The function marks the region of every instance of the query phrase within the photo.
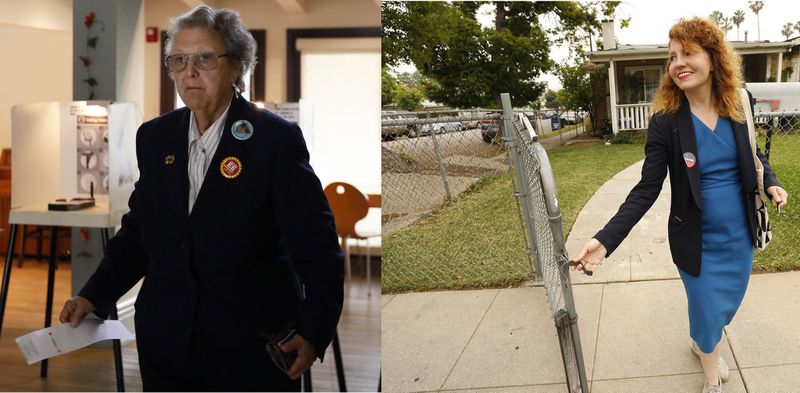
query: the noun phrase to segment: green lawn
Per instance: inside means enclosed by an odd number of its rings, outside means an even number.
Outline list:
[[[382,265],[382,291],[388,293],[421,290],[493,287],[514,285],[530,276],[530,269],[512,188],[512,173],[501,176],[484,179],[457,201],[446,206],[415,225],[395,233],[384,239]],[[558,188],[566,235],[573,224],[580,210],[599,187],[618,172],[643,158],[643,145],[592,145],[557,149],[549,152]]]
[[[484,178],[458,200],[444,207],[418,223],[384,239],[382,265],[382,289],[384,293],[439,289],[453,289],[512,286],[530,277],[530,273],[521,226],[512,192],[512,172],[502,176]],[[556,180],[563,217],[565,239],[580,211],[597,189],[614,175],[644,157],[643,144],[625,145],[596,145],[561,148],[548,152]],[[771,209],[774,240],[765,252],[756,252],[754,271],[781,271],[797,269],[800,263],[800,173],[800,135],[784,135],[774,136],[770,160],[773,168],[790,195],[790,203],[778,217]],[[758,144],[764,148],[763,136]],[[640,142],[644,138],[633,138]]]
[[[800,264],[800,215],[798,211],[800,207],[800,134],[780,134],[773,136],[770,155],[770,163],[782,184],[789,194],[788,204],[782,211],[779,217],[771,207],[770,216],[774,240],[770,244],[765,252],[755,252],[754,271],[781,271],[797,269]],[[759,141],[759,146],[764,148],[766,139],[762,136]]]

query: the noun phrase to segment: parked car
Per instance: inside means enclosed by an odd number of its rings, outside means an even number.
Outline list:
[[[480,125],[479,120],[467,120],[460,123],[464,125],[464,129],[475,129],[479,128]],[[458,116],[465,117],[469,117],[483,114],[479,112],[463,111],[465,112],[459,112]]]
[[[540,114],[541,119],[544,120],[550,119],[555,116],[557,116],[557,112],[553,110],[543,110]]]
[[[451,132],[464,130],[465,126],[459,122],[443,122],[441,123],[437,123],[423,124],[419,129],[419,135],[421,136],[430,135],[433,131],[437,134],[443,134],[447,132]]]
[[[382,141],[390,141],[398,138],[399,137],[405,137],[412,138],[419,135],[419,126],[415,124],[411,124],[407,125],[394,125],[385,127],[381,127],[382,137]],[[382,120],[394,120],[417,119],[417,117],[414,113],[407,111],[382,111]]]
[[[561,114],[560,118],[562,122],[562,124],[576,124],[577,122],[577,116],[575,112],[573,111],[569,111]]]
[[[481,135],[484,142],[488,143],[492,143],[492,142],[499,132],[499,120],[481,120],[480,125]]]

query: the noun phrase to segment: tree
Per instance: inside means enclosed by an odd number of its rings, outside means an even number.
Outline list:
[[[719,11],[715,10],[709,14],[709,19],[713,22],[718,26],[722,26],[722,21],[724,18],[723,14]]]
[[[557,92],[553,90],[548,89],[544,95],[544,106],[548,109],[556,109],[561,106],[558,97]]]
[[[709,19],[713,22],[725,33],[726,37],[728,32],[732,29],[732,20],[728,18],[724,17],[724,15],[719,11],[716,10],[709,14]]]
[[[417,88],[409,88],[402,84],[398,84],[395,90],[395,97],[398,108],[410,111],[416,111],[422,108],[422,104],[421,103],[425,96]]]
[[[800,21],[799,21],[795,23],[794,28],[798,33],[799,35],[800,33]]]
[[[585,61],[581,61],[573,65],[565,65],[559,66],[557,74],[562,84],[563,88],[560,93],[560,101],[566,108],[573,109],[579,108],[589,112],[591,124],[594,126],[595,122],[596,105],[602,97],[595,97],[592,86],[594,80],[585,65]]]
[[[781,31],[781,34],[785,36],[787,40],[789,39],[793,32],[794,28],[794,24],[790,23],[786,23]]]
[[[725,33],[725,37],[727,38],[727,34],[733,27],[732,23],[730,18],[728,18],[724,17],[722,20],[722,24],[719,26],[724,33]]]
[[[763,9],[764,5],[764,1],[748,1],[749,5],[749,7],[754,14],[755,14],[757,18],[758,34],[758,39],[760,42],[760,23],[759,12]]]
[[[382,106],[390,105],[395,102],[395,91],[398,85],[397,81],[388,71],[388,67],[383,67],[381,74],[381,100]]]
[[[397,77],[397,81],[402,84],[409,88],[414,88],[418,90],[422,90],[422,80],[423,78],[417,70],[412,73],[404,72],[399,74]]]
[[[583,64],[576,64],[572,65],[566,64],[557,67],[557,74],[561,82],[563,89],[562,99],[560,100],[564,107],[572,109],[577,108],[589,109],[592,105],[592,86],[591,86],[588,72],[586,68]]]
[[[509,92],[515,103],[523,104],[535,101],[544,92],[544,85],[535,80],[555,67],[550,57],[550,46],[555,43],[567,44],[580,53],[589,33],[600,31],[599,15],[611,15],[619,2],[599,2],[592,4],[572,2],[499,2],[382,2],[382,59],[385,65],[392,66],[402,63],[413,63],[423,77],[422,90],[429,99],[453,107],[499,107],[501,92]],[[482,27],[477,20],[477,10],[484,4],[492,5],[495,11],[494,26]],[[538,19],[544,16],[551,22],[545,27]]]
[[[739,31],[740,25],[744,22],[745,18],[745,13],[741,10],[736,10],[731,18],[731,22],[736,26],[737,30],[737,42],[740,38],[739,37]]]

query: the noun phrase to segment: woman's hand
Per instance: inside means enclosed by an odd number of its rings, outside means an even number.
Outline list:
[[[586,275],[585,270],[594,271],[596,266],[599,266],[602,262],[607,252],[606,248],[596,239],[592,238],[585,244],[579,254],[574,260],[581,263],[571,267],[570,270],[577,270],[582,272]]]
[[[63,323],[69,323],[73,328],[77,326],[84,317],[89,313],[95,311],[95,306],[86,298],[79,296],[75,296],[66,302],[60,314],[59,320]]]
[[[767,189],[767,193],[772,196],[772,202],[774,206],[780,206],[782,207],[786,205],[788,198],[788,194],[784,188],[777,186],[772,186]]]
[[[296,335],[289,341],[280,347],[283,352],[297,352],[296,357],[294,362],[291,366],[287,373],[291,379],[295,380],[311,367],[316,357],[313,345],[301,336]]]

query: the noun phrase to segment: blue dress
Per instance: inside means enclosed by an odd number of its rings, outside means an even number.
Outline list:
[[[697,163],[701,171],[702,219],[702,240],[701,271],[699,277],[694,277],[678,269],[687,294],[690,328],[690,335],[704,353],[711,353],[722,336],[723,327],[730,323],[739,307],[747,288],[753,263],[753,246],[746,217],[746,210],[738,164],[737,149],[730,121],[719,116],[715,131],[709,128],[692,114],[697,146]]]

